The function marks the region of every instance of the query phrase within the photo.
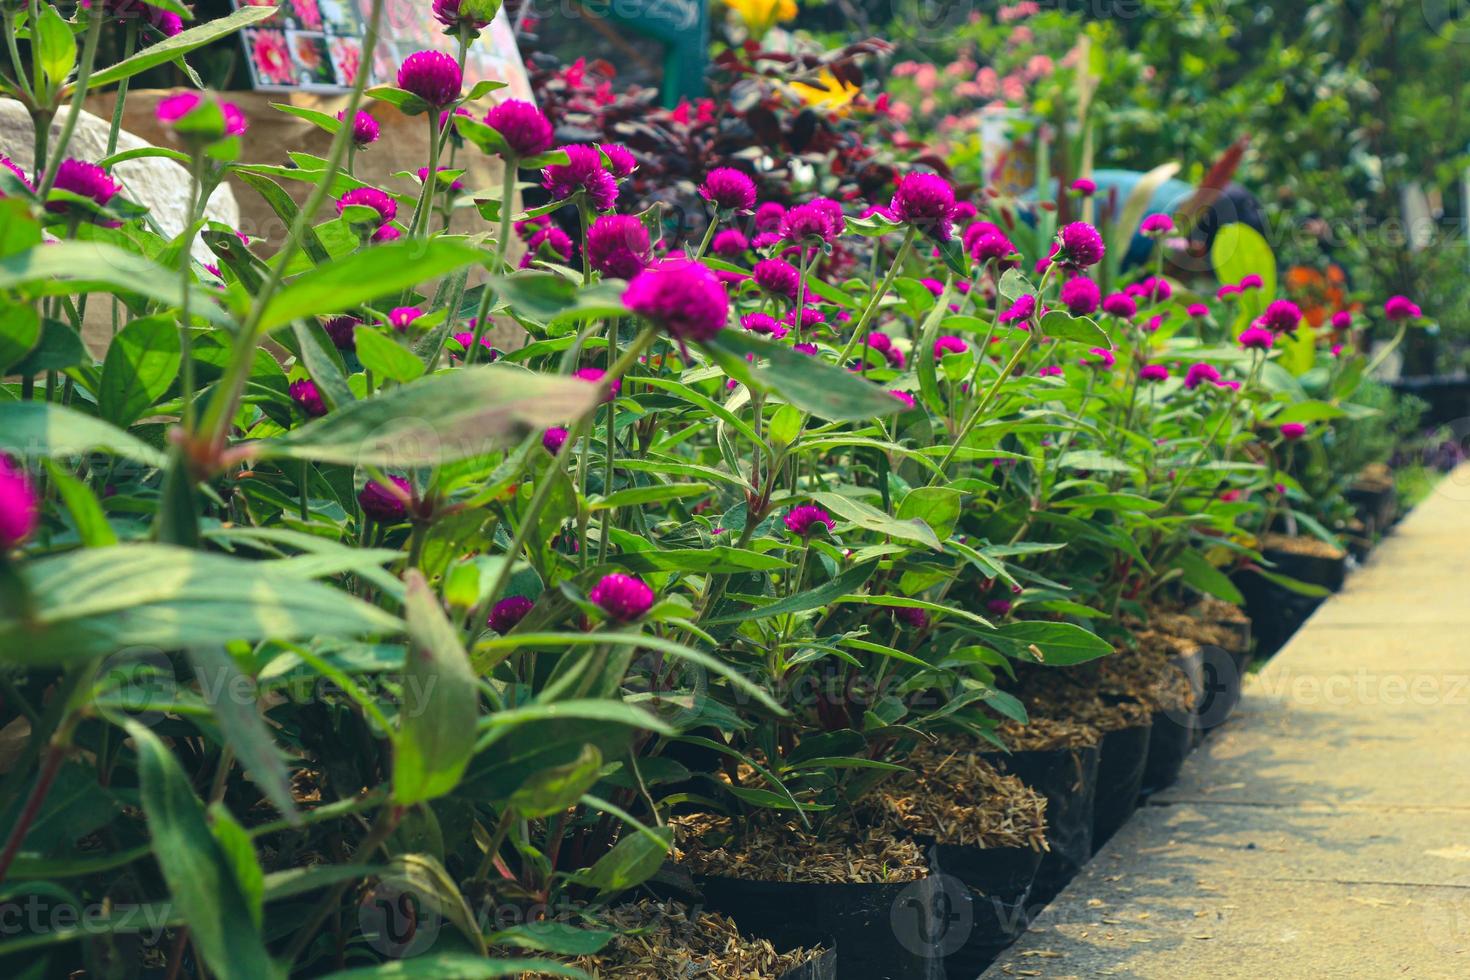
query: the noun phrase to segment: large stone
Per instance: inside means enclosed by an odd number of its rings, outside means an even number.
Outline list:
[[[151,219],[163,236],[171,238],[183,231],[189,200],[190,175],[186,169],[174,161],[162,158],[142,158],[121,163],[112,169],[113,177],[122,183],[124,197],[149,209]],[[34,131],[31,119],[21,102],[0,99],[0,150],[28,172],[32,171],[34,158]],[[105,156],[110,124],[110,110],[106,119],[83,110],[65,152],[67,156],[94,162]],[[234,192],[223,184],[215,190],[204,210],[207,218],[236,227],[241,218]],[[125,129],[119,133],[117,148],[118,152],[143,148],[153,144]],[[200,239],[195,241],[191,253],[200,262],[214,262],[212,255]],[[52,146],[60,139],[64,110],[51,126]]]

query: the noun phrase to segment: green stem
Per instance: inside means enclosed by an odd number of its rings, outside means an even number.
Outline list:
[[[838,358],[838,364],[842,365],[846,363],[859,343],[865,339],[868,326],[874,315],[883,296],[887,294],[908,256],[916,236],[916,230],[911,226],[907,231],[903,242],[882,282],[872,295],[858,322],[854,327],[852,335]]]
[[[123,117],[125,104],[129,88],[130,77],[125,77],[120,81],[111,121],[105,156],[115,154]],[[122,56],[122,61],[131,57],[136,49],[138,37],[139,22],[137,18],[130,18],[125,22]]]
[[[513,209],[511,205],[519,163],[513,156],[504,159],[504,171],[500,204],[500,224],[493,268],[496,275],[503,273],[511,230]],[[483,286],[473,328],[473,338],[470,348],[465,354],[465,365],[472,364],[479,353],[481,341],[489,322],[489,310],[494,294],[487,281]]]
[[[99,8],[92,14],[84,43],[79,71],[71,103],[55,151],[48,162],[43,176],[37,185],[37,197],[44,202],[55,181],[59,167],[79,118],[96,55],[103,19],[102,12]]]

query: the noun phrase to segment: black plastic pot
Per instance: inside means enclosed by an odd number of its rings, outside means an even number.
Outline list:
[[[1098,768],[1099,748],[1095,745],[1061,749],[1020,751],[1012,753],[985,753],[985,759],[1002,772],[1015,774],[1024,784],[1046,797],[1046,837],[1050,848],[1042,858],[1032,886],[1031,905],[1044,905],[1057,895],[1091,857],[1093,817]]]
[[[1256,653],[1262,657],[1273,656],[1322,602],[1322,597],[1303,596],[1250,571],[1241,571],[1231,577],[1245,599],[1245,606],[1256,640]],[[1321,586],[1334,593],[1341,588],[1346,574],[1346,557],[1330,558],[1268,550],[1263,555],[1275,565],[1274,572],[1304,582]]]
[[[835,948],[829,947],[821,953],[799,966],[779,975],[776,980],[838,980],[838,957]]]
[[[958,948],[946,953],[943,963],[949,980],[973,980],[1024,932],[1028,924],[1027,905],[1043,853],[1029,848],[985,848],[968,845],[928,843],[927,851],[931,872],[938,877],[958,880],[962,888],[946,887],[946,895],[959,898],[969,910],[960,914],[961,921],[968,919],[968,934]],[[923,835],[915,835],[923,842]]]
[[[1140,725],[1105,733],[1100,748],[1095,797],[1091,847],[1094,855],[1129,818],[1137,806],[1146,770],[1152,725]]]
[[[1145,764],[1141,790],[1145,796],[1171,786],[1176,780],[1184,762],[1198,741],[1201,721],[1197,712],[1199,693],[1204,689],[1203,656],[1197,651],[1188,655],[1168,658],[1170,666],[1184,674],[1195,697],[1190,707],[1177,710],[1155,712],[1152,719],[1148,754]]]
[[[717,876],[696,876],[706,908],[729,916],[743,932],[768,939],[778,948],[826,945],[835,948],[835,976],[845,980],[944,980],[943,955],[950,946],[958,947],[966,929],[965,910],[937,875],[912,882],[831,884],[757,881]]]

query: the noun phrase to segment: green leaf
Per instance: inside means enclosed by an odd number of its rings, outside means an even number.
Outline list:
[[[23,376],[40,374],[49,371],[62,371],[91,361],[78,333],[68,325],[60,321],[48,318],[42,321],[40,338],[30,351],[11,368],[12,373]]]
[[[612,931],[582,928],[555,920],[529,923],[498,931],[488,937],[487,942],[493,946],[503,946],[547,952],[568,956],[592,955],[602,950],[618,933]]]
[[[364,93],[366,97],[392,105],[408,116],[414,116],[422,114],[431,108],[428,103],[418,96],[405,90],[392,86],[384,86],[371,87]]]
[[[485,258],[485,252],[460,240],[441,238],[426,242],[405,241],[380,244],[307,271],[273,296],[261,316],[260,329],[270,331],[299,318],[312,316],[324,310],[347,309],[409,288]]]
[[[123,296],[138,295],[178,309],[181,302],[179,275],[137,254],[101,242],[61,241],[10,256],[0,261],[0,289],[24,289],[27,294],[37,296],[106,292]],[[229,318],[195,289],[190,295],[190,314],[218,323],[229,323]]]
[[[962,241],[959,236],[952,236],[949,240],[937,242],[937,247],[944,264],[954,275],[966,280],[970,276],[969,258],[965,253]]]
[[[262,926],[264,894],[264,874],[255,851],[252,838],[221,802],[209,806],[210,827],[232,873],[249,910],[253,927],[258,931]]]
[[[0,449],[26,458],[75,456],[97,450],[101,450],[161,469],[166,459],[162,453],[131,435],[103,421],[57,404],[30,401],[26,402],[0,402]]]
[[[899,504],[896,513],[899,520],[919,520],[930,526],[939,540],[949,538],[961,514],[961,503],[963,495],[958,491],[947,487],[919,487],[907,493]]]
[[[1271,418],[1271,423],[1278,426],[1287,423],[1307,423],[1340,418],[1347,414],[1342,408],[1318,400],[1307,400],[1292,404]]]
[[[994,632],[983,635],[983,641],[999,647],[1010,656],[1047,666],[1069,666],[1093,660],[1112,653],[1112,646],[1097,635],[1075,624],[1059,622],[1024,621],[1006,624]]]
[[[0,619],[0,646],[14,663],[29,666],[73,664],[133,645],[167,650],[239,640],[252,642],[332,635],[350,636],[401,631],[402,623],[394,617],[324,584],[275,573],[268,564],[158,544],[125,544],[48,556],[23,563],[17,571],[29,594],[30,609]]]
[[[569,718],[619,724],[669,735],[675,734],[675,730],[649,712],[618,700],[603,698],[590,698],[529,704],[496,712],[486,717],[481,724],[488,730],[493,731],[526,724],[530,722]]]
[[[8,369],[20,361],[34,348],[41,336],[41,318],[34,307],[20,303],[6,303],[0,310],[0,375],[11,373]]]
[[[97,407],[103,417],[124,428],[139,418],[166,393],[177,378],[181,363],[181,345],[178,326],[172,317],[160,315],[133,320],[113,338],[104,360]]]
[[[818,417],[834,421],[859,421],[897,414],[904,410],[904,405],[886,391],[839,366],[800,353],[787,346],[766,342],[742,330],[722,330],[709,345],[743,359],[751,353],[767,362],[751,371],[755,378],[791,404]]]
[[[1331,595],[1331,590],[1315,583],[1305,582],[1286,575],[1270,571],[1266,569],[1257,567],[1255,573],[1286,590],[1303,596],[1315,598],[1325,598]]]
[[[41,6],[39,19],[35,24],[32,39],[36,58],[52,86],[58,86],[66,79],[76,62],[76,41],[71,29],[56,7],[47,4]]]
[[[509,275],[490,277],[486,285],[508,304],[517,316],[547,325],[600,316],[626,316],[629,312],[620,299],[626,285],[615,279],[582,287],[563,276],[549,272],[526,270]]]
[[[364,366],[382,377],[401,383],[409,382],[422,375],[425,369],[423,362],[411,351],[382,332],[370,327],[365,327],[357,330],[355,335],[357,356]]]
[[[854,566],[820,586],[754,609],[709,619],[706,624],[736,623],[756,619],[763,619],[808,611],[827,605],[862,587],[877,569],[877,562],[873,561]]]
[[[937,551],[942,550],[942,546],[933,529],[918,517],[902,518],[891,517],[882,511],[862,501],[830,491],[823,491],[810,494],[813,500],[833,513],[865,529],[894,538],[927,546]]]
[[[651,831],[656,840],[646,833],[636,833],[623,837],[611,851],[604,855],[590,868],[575,877],[579,885],[596,889],[601,894],[616,894],[641,883],[653,875],[662,864],[673,843],[673,830],[667,827],[659,827]]]
[[[598,781],[603,763],[602,755],[595,745],[584,745],[580,755],[570,763],[546,768],[535,773],[511,795],[508,805],[520,818],[539,819],[564,811],[571,807]]]
[[[1214,566],[1202,554],[1192,550],[1184,550],[1176,560],[1176,564],[1184,572],[1183,579],[1185,583],[1199,591],[1238,606],[1244,605],[1244,598],[1238,589],[1222,571]]]
[[[1260,233],[1243,223],[1231,223],[1220,228],[1211,247],[1211,260],[1219,281],[1223,283],[1237,283],[1248,274],[1260,275],[1264,285],[1258,292],[1260,306],[1269,302],[1276,296],[1277,282],[1277,264],[1270,245]]]
[[[182,767],[158,736],[140,722],[129,720],[124,723],[137,751],[141,802],[147,817],[153,851],[173,902],[189,926],[191,939],[213,974],[225,980],[259,980],[281,976],[267,952],[258,930],[253,925],[254,917],[231,864],[205,821],[205,810]]]
[[[336,134],[340,129],[343,123],[333,114],[325,113],[315,109],[283,103],[271,102],[271,108],[311,123],[329,134]]]
[[[718,545],[705,548],[655,550],[623,553],[618,560],[620,565],[637,572],[656,572],[677,571],[703,574],[712,573],[731,573],[749,571],[772,571],[794,567],[792,563],[775,555]]]
[[[233,659],[219,645],[204,645],[189,649],[188,653],[204,699],[210,706],[224,740],[240,763],[247,777],[259,787],[269,801],[293,824],[299,820],[299,814],[291,788],[290,774],[258,705],[255,680],[243,674]]]
[[[103,547],[117,543],[116,535],[108,522],[100,503],[89,486],[53,460],[48,459],[43,462],[48,473],[70,515],[84,547]]]
[[[572,377],[535,374],[512,366],[488,365],[446,370],[374,397],[339,407],[327,415],[297,427],[281,437],[252,444],[255,454],[262,457],[283,457],[333,463],[405,467],[440,464],[479,455],[516,442],[529,433],[578,418],[597,403],[598,389]]]
[[[350,969],[329,974],[325,980],[493,980],[497,978],[550,975],[590,980],[586,973],[573,967],[547,960],[529,959],[488,959],[467,954],[444,953],[423,955],[406,960],[389,961],[376,966]]]
[[[211,20],[149,45],[131,57],[93,74],[89,81],[89,90],[96,90],[177,58],[186,53],[274,15],[278,8],[270,6],[245,6],[223,17]]]
[[[1085,344],[1091,347],[1111,349],[1112,345],[1106,333],[1090,318],[1083,316],[1073,316],[1064,311],[1054,310],[1045,314],[1040,320],[1041,332],[1045,336]]]
[[[395,803],[403,807],[442,796],[455,789],[474,751],[479,704],[478,684],[455,627],[447,621],[438,599],[416,568],[407,576],[405,606],[410,644],[406,662],[398,731],[394,740],[393,794]]]

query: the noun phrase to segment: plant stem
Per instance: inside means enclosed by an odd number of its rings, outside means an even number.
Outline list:
[[[327,899],[320,904],[296,934],[286,952],[284,960],[288,969],[303,952],[316,932],[331,914],[335,911],[351,882],[344,881],[333,888]],[[396,805],[390,805],[381,810],[372,829],[353,856],[360,861],[368,860],[394,830],[402,816],[402,808]]]
[[[130,77],[125,77],[120,81],[113,111],[105,156],[110,156],[115,154],[123,117],[125,104],[129,88]],[[125,21],[122,55],[124,61],[134,53],[137,45],[139,25],[138,18],[134,17]]]
[[[41,178],[37,185],[37,197],[43,202],[54,184],[60,164],[79,118],[94,63],[104,17],[99,9],[91,14],[74,92],[58,142]],[[39,156],[35,169],[40,170]]]

